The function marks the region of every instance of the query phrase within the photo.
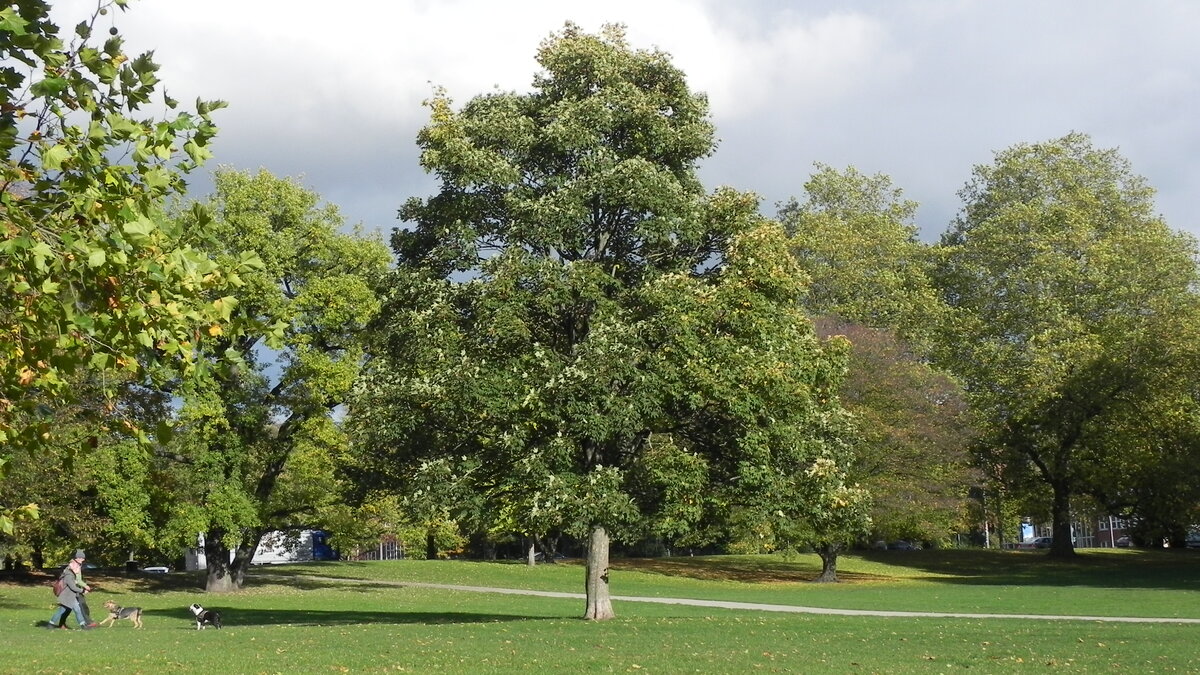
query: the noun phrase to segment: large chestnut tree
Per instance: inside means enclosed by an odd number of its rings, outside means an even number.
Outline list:
[[[351,469],[382,486],[410,483],[436,462],[448,466],[448,479],[473,490],[520,527],[537,528],[547,513],[573,526],[588,543],[586,619],[611,619],[608,559],[611,537],[678,536],[709,515],[734,508],[751,510],[765,520],[795,516],[840,527],[855,518],[828,517],[855,501],[828,492],[848,489],[838,480],[843,416],[833,390],[844,368],[843,349],[820,342],[796,301],[805,288],[781,227],[759,217],[755,197],[726,189],[707,194],[696,176],[697,163],[715,149],[707,104],[663,52],[631,49],[619,27],[588,35],[570,24],[542,44],[537,59],[542,69],[529,92],[481,94],[458,109],[441,90],[430,99],[431,121],[419,134],[423,165],[442,182],[438,194],[406,203],[400,215],[411,224],[392,237],[398,265],[389,281],[364,376],[350,408],[357,453]]]

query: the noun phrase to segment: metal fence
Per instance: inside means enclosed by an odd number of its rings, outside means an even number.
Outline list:
[[[385,536],[372,548],[355,548],[345,559],[358,561],[379,560],[400,560],[405,558],[403,542],[394,536]]]

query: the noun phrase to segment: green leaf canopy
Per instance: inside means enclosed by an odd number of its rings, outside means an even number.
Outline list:
[[[419,134],[423,165],[442,180],[437,196],[409,201],[400,212],[412,225],[392,237],[399,267],[390,278],[370,360],[352,406],[352,422],[359,442],[358,471],[387,485],[403,484],[423,462],[451,460],[463,464],[461,479],[506,506],[523,499],[524,509],[503,508],[520,530],[547,525],[536,515],[552,511],[591,536],[588,617],[609,617],[606,584],[607,533],[684,532],[701,516],[702,485],[748,486],[788,467],[776,466],[776,456],[816,458],[839,410],[828,389],[841,373],[842,356],[819,343],[795,302],[804,287],[781,228],[758,217],[755,197],[724,189],[707,196],[695,175],[696,163],[714,148],[705,98],[690,91],[683,75],[662,52],[631,50],[618,26],[592,36],[569,24],[538,50],[539,73],[529,94],[495,93],[476,97],[457,111],[441,90],[429,102],[432,122]],[[673,484],[691,484],[696,490],[671,490]]]
[[[1054,554],[1070,555],[1070,495],[1096,489],[1093,477],[1125,449],[1110,441],[1137,411],[1173,409],[1177,415],[1194,418],[1193,373],[1197,299],[1196,245],[1192,237],[1173,231],[1153,211],[1152,190],[1116,151],[1095,149],[1086,135],[1072,134],[1049,142],[1018,145],[997,154],[994,164],[976,167],[974,180],[963,189],[964,211],[941,240],[934,279],[950,309],[941,340],[940,362],[964,380],[971,402],[985,422],[996,461],[1016,472],[1031,465],[1053,493]]]

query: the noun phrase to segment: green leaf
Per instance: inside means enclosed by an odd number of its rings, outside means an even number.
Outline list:
[[[163,445],[169,444],[174,437],[174,429],[172,425],[164,420],[158,422],[155,435],[158,442]]]
[[[60,284],[49,279],[43,281],[41,288],[41,292],[48,295],[57,294],[60,288]]]
[[[30,249],[31,254],[38,258],[45,258],[53,256],[53,251],[47,243],[43,242],[39,242]]]
[[[89,126],[88,137],[91,140],[102,140],[107,137],[108,131],[106,127],[98,120],[92,120]]]
[[[155,166],[146,171],[143,175],[146,185],[152,188],[164,189],[170,186],[170,175],[166,170],[159,166]]]
[[[103,52],[110,57],[116,57],[121,54],[121,50],[123,43],[123,39],[119,36],[114,36],[105,41]]]
[[[232,310],[237,306],[238,302],[236,298],[232,296],[226,296],[213,301],[213,306],[217,311],[220,317],[227,322],[230,318]]]
[[[146,139],[142,138],[137,143],[132,154],[132,159],[138,163],[146,163],[154,155],[147,146]]]
[[[239,261],[239,269],[264,269],[264,264],[257,251],[244,251],[240,254]]]
[[[153,75],[159,69],[159,65],[152,60],[152,52],[147,52],[137,57],[131,62],[130,66],[133,72],[139,76],[139,80],[142,85],[151,85],[157,83],[158,78]]]
[[[24,19],[17,14],[13,7],[10,6],[0,11],[0,31],[9,33],[16,36],[27,35],[26,27],[28,24]]]
[[[107,116],[107,121],[113,134],[119,138],[130,138],[135,135],[142,133],[142,127],[134,121],[121,115],[115,114]]]
[[[57,77],[53,78],[47,78],[35,83],[31,86],[30,93],[36,97],[43,98],[54,97],[63,92],[69,84],[65,78]]]
[[[140,241],[149,237],[157,228],[156,224],[152,221],[144,216],[136,220],[125,223],[121,230],[136,241]]]
[[[42,154],[42,162],[43,168],[50,171],[61,170],[63,163],[71,158],[71,153],[69,148],[63,145],[53,145],[45,150]]]
[[[228,106],[228,102],[220,100],[207,101],[197,98],[196,105],[197,113],[200,114],[203,118],[208,119],[208,114],[213,111],[224,108]]]
[[[106,261],[106,252],[101,249],[94,249],[89,253],[88,260],[89,267],[94,268],[104,265]]]
[[[208,159],[212,157],[212,153],[205,147],[198,144],[193,140],[190,140],[184,144],[184,151],[192,160],[198,164],[202,164]]]

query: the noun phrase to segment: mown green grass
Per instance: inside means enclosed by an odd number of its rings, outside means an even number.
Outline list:
[[[583,600],[480,593],[397,585],[388,582],[414,582],[581,591],[583,570],[579,563],[526,567],[520,564],[453,561],[406,561],[395,563],[342,563],[257,569],[246,591],[214,598],[194,589],[199,577],[181,574],[139,579],[100,576],[91,603],[98,614],[105,598],[145,607],[145,631],[127,624],[91,631],[49,631],[34,626],[49,617],[53,601],[47,586],[0,583],[0,673],[164,673],[493,672],[831,672],[1000,672],[1066,669],[1072,672],[1200,672],[1200,625],[994,619],[881,618],[798,615],[617,601],[615,621],[595,623],[580,620]],[[614,561],[613,594],[692,597],[837,607],[1031,613],[1039,606],[1066,615],[1200,616],[1200,556],[1154,552],[1084,556],[1076,565],[1049,564],[1037,554],[961,551],[889,552],[845,558],[841,566],[845,584],[810,585],[816,563],[805,556],[790,562],[771,556]],[[186,605],[198,601],[225,614],[226,629],[196,632]]]
[[[810,584],[821,568],[815,554],[788,559],[777,556],[726,556],[615,560],[610,577],[612,593],[617,596],[679,597],[856,609],[1018,614],[1050,614],[1200,618],[1200,551],[1085,551],[1073,562],[1054,562],[1042,552],[963,550],[938,551],[889,551],[843,556],[839,565],[840,584]],[[331,577],[502,587],[565,592],[583,592],[582,560],[530,567],[518,562],[406,561],[396,564],[329,563],[307,566],[289,566],[289,573],[301,569]]]

